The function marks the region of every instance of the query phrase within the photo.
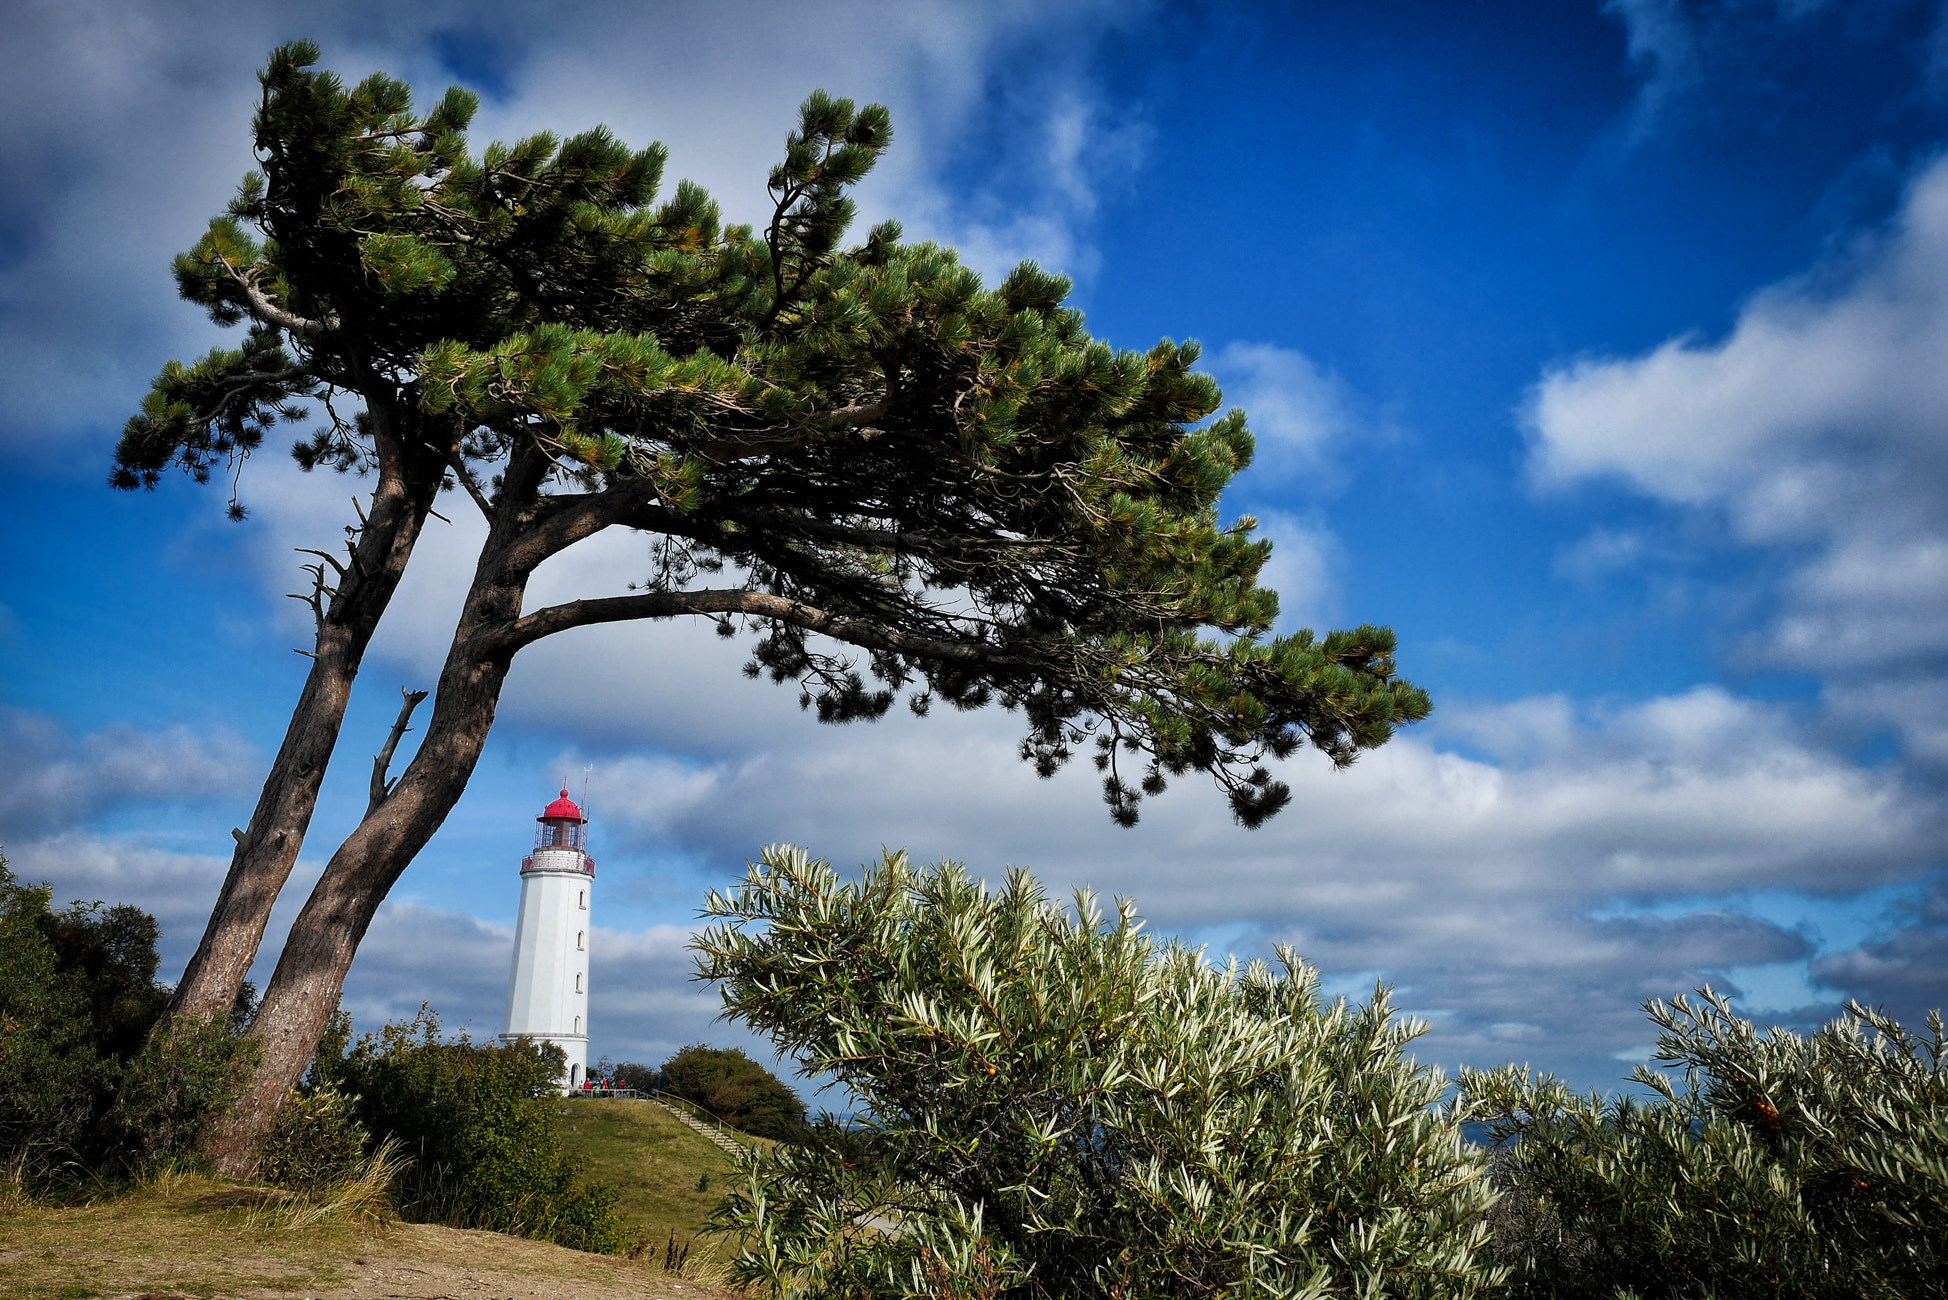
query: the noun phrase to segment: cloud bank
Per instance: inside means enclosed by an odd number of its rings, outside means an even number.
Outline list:
[[[1546,489],[1604,477],[1673,505],[1722,513],[1737,540],[1777,557],[1776,613],[1742,651],[1749,664],[1813,673],[1822,681],[1833,720],[1860,732],[1883,726],[1897,732],[1910,758],[1948,768],[1948,492],[1948,285],[1948,159],[1918,174],[1896,221],[1833,263],[1755,295],[1724,339],[1675,338],[1635,358],[1585,357],[1550,371],[1533,390],[1527,406],[1535,479]]]

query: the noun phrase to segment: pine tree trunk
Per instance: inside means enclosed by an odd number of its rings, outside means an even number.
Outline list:
[[[439,476],[408,475],[407,467],[415,460],[388,446],[382,470],[336,597],[331,598],[318,632],[312,666],[247,828],[238,835],[232,862],[199,946],[187,965],[156,1032],[164,1032],[177,1017],[206,1020],[228,1013],[254,960],[274,904],[301,851],[365,651],[403,575],[438,488]]]
[[[506,557],[530,520],[523,511],[511,508],[505,490],[437,687],[433,713],[419,749],[388,796],[367,815],[334,854],[291,929],[249,1033],[262,1050],[254,1074],[230,1114],[218,1121],[211,1149],[223,1171],[239,1177],[249,1172],[257,1147],[290,1090],[300,1081],[334,1011],[356,950],[390,888],[437,831],[465,791],[490,732],[513,652],[481,649],[491,632],[518,618],[532,561],[509,573]],[[510,465],[506,481],[518,485],[524,465]]]

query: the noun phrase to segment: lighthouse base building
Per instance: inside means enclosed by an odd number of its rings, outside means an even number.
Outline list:
[[[590,906],[595,864],[587,852],[587,819],[565,790],[539,816],[534,851],[521,865],[521,893],[503,1044],[522,1038],[557,1045],[567,1056],[565,1072],[559,1082],[565,1091],[580,1087],[587,1075]]]

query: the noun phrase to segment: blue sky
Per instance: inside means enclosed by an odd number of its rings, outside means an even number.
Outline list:
[[[682,953],[700,896],[776,839],[852,864],[890,845],[1134,896],[1157,928],[1248,955],[1288,940],[1347,993],[1384,978],[1431,1027],[1421,1054],[1446,1065],[1521,1060],[1610,1087],[1650,1041],[1636,1002],[1714,982],[1762,1018],[1816,1023],[1854,995],[1916,1020],[1948,992],[1942,789],[1948,759],[1948,9],[1893,0],[1464,4],[433,4],[19,5],[0,18],[6,193],[0,196],[0,547],[0,840],[18,871],[67,897],[131,899],[159,914],[169,969],[188,954],[303,675],[296,547],[336,537],[359,481],[300,474],[273,448],[244,470],[249,523],[226,523],[218,488],[113,494],[103,485],[114,435],[162,361],[206,349],[216,331],[173,297],[166,268],[245,170],[253,72],[273,43],[309,34],[341,72],[395,71],[430,97],[456,79],[484,92],[476,140],[607,122],[749,218],[796,101],[816,85],[892,107],[896,148],[859,193],[863,221],[892,215],[994,276],[1025,256],[1072,273],[1093,330],[1122,347],[1190,336],[1259,435],[1260,457],[1226,502],[1265,521],[1287,626],[1387,622],[1400,632],[1403,671],[1435,695],[1436,716],[1343,774],[1293,758],[1294,806],[1258,833],[1235,828],[1214,792],[1184,781],[1121,832],[1082,770],[1043,783],[1013,757],[1013,719],[987,713],[821,729],[782,690],[741,680],[737,656],[694,627],[588,629],[525,653],[471,792],[380,913],[346,991],[364,1023],[432,1001],[455,1024],[498,1029],[522,847],[560,779],[590,783],[602,914],[591,1000],[596,1054],[651,1060],[703,1036],[731,1040]],[[428,539],[368,661],[318,820],[265,952],[363,803],[363,772],[405,685],[432,681],[476,536],[456,509]],[[544,568],[535,599],[619,591],[645,560],[625,538]]]

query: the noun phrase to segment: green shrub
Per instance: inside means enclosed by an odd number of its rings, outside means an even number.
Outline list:
[[[656,1068],[633,1062],[625,1062],[614,1066],[609,1072],[619,1087],[648,1092],[662,1087],[660,1071]]]
[[[1496,1175],[1507,1194],[1496,1213],[1498,1250],[1512,1267],[1515,1297],[1687,1297],[1864,1300],[1939,1294],[1948,1271],[1948,1070],[1940,1015],[1931,1013],[1927,1040],[1859,1005],[1808,1038],[1779,1028],[1762,1033],[1708,988],[1700,1001],[1645,1004],[1661,1035],[1655,1057],[1667,1070],[1636,1069],[1631,1078],[1654,1093],[1651,1098],[1576,1096],[1552,1078],[1509,1067],[1489,1072],[1463,1071],[1462,1087],[1479,1106],[1497,1146]]]
[[[562,1145],[557,1080],[564,1066],[560,1049],[548,1045],[476,1046],[465,1037],[442,1041],[437,1016],[424,1007],[412,1022],[388,1025],[362,1037],[340,1056],[331,1055],[342,1034],[322,1052],[310,1071],[314,1095],[328,1088],[355,1099],[357,1120],[378,1140],[392,1139],[409,1164],[393,1183],[392,1197],[402,1216],[421,1221],[510,1233],[603,1253],[620,1253],[631,1244],[611,1187],[577,1182],[579,1166]]]
[[[78,1158],[104,1095],[111,1095],[120,1063],[100,1060],[85,989],[64,970],[48,934],[53,919],[47,889],[19,885],[0,858],[0,994],[0,1156],[38,1172]]]
[[[371,1145],[370,1134],[356,1114],[359,1097],[342,1094],[334,1082],[294,1091],[281,1108],[259,1151],[255,1173],[266,1182],[311,1196],[357,1177],[364,1168]]]
[[[745,1133],[781,1140],[795,1140],[804,1130],[807,1107],[783,1081],[740,1049],[719,1049],[697,1044],[683,1048],[661,1066],[662,1087],[671,1094],[693,1101]]]
[[[158,929],[153,917],[130,905],[77,904],[55,912],[48,888],[19,884],[0,855],[0,1157],[31,1183],[97,1174],[137,1172],[194,1155],[207,1118],[234,1097],[243,1045],[235,1022],[190,1026],[153,1043],[150,1032],[166,1003],[169,990],[156,982]]]
[[[748,1154],[712,1225],[738,1239],[733,1279],[780,1296],[1214,1297],[1219,1295],[1467,1298],[1496,1284],[1485,1215],[1493,1199],[1482,1153],[1464,1142],[1441,1075],[1403,1054],[1421,1026],[1394,1021],[1382,992],[1365,1008],[1320,999],[1315,974],[1284,951],[1275,965],[1212,967],[1199,952],[1148,938],[1127,902],[1106,923],[1088,894],[1070,912],[1053,906],[1024,872],[993,893],[951,862],[918,871],[896,853],[849,883],[796,849],[772,848],[729,896],[711,894],[705,911],[721,921],[698,939],[700,974],[720,982],[727,1014],[768,1033],[782,1051],[850,1090],[859,1107],[855,1125],[815,1124],[805,1142]]]
[[[105,1144],[104,1165],[138,1174],[185,1161],[197,1163],[211,1120],[232,1105],[257,1058],[258,1044],[242,1035],[235,1019],[171,1023],[167,1033],[155,1034],[126,1066],[118,1096],[100,1128]]]

